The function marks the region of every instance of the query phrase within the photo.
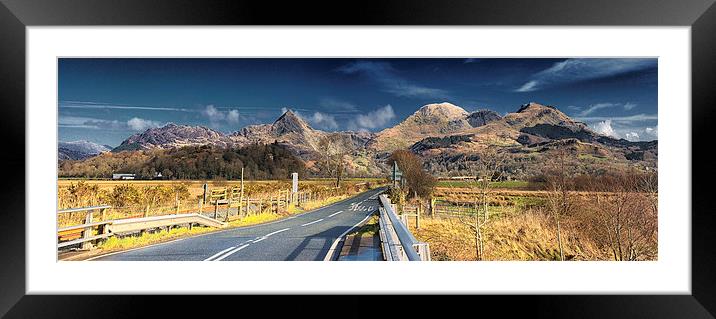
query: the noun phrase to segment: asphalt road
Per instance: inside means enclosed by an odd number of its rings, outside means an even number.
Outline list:
[[[325,207],[269,223],[226,230],[123,252],[106,255],[92,260],[139,261],[236,261],[241,260],[258,261],[305,260],[323,260],[336,241],[378,209],[379,203],[377,196],[383,188],[365,192],[353,197]]]

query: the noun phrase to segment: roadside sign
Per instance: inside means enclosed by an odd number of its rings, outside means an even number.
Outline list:
[[[397,162],[398,161],[394,161],[392,170],[391,179],[393,182],[393,187],[397,187],[400,182],[402,185],[402,172],[399,168]]]
[[[295,172],[291,174],[292,176],[292,193],[297,193],[298,191],[298,173]]]

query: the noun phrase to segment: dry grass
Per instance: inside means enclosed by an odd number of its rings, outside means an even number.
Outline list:
[[[490,222],[485,235],[485,260],[559,260],[559,254],[556,233],[551,220],[545,215],[537,211],[528,211],[523,213],[509,214]],[[417,239],[430,243],[432,260],[476,260],[475,241],[474,235],[466,224],[462,224],[457,218],[426,218],[421,221],[421,230],[413,230]],[[602,253],[590,242],[567,227],[563,231],[563,235],[566,239],[565,244],[565,256],[567,260],[609,260],[609,256]]]
[[[194,227],[191,229],[183,227],[179,228],[174,228],[168,231],[164,230],[151,233],[146,233],[140,236],[111,237],[97,246],[104,252],[108,252],[128,249],[145,246],[185,237],[216,231],[218,229],[207,227]]]
[[[241,183],[240,181],[200,180],[152,180],[148,181],[142,180],[98,180],[76,179],[60,179],[58,182],[58,190],[66,189],[71,185],[81,181],[90,186],[97,185],[100,192],[103,191],[111,192],[116,186],[123,185],[129,185],[138,187],[151,186],[160,186],[183,185],[187,186],[191,198],[197,198],[203,194],[203,184],[207,183],[209,189],[223,187],[238,187]],[[291,188],[291,180],[266,180],[264,181],[245,181],[245,196],[258,196],[275,193],[279,190],[286,190]],[[326,191],[333,186],[334,181],[326,179],[314,179],[310,180],[299,180],[299,190],[322,191]],[[343,182],[344,185],[351,186],[369,181],[374,183],[381,182],[380,180],[367,178],[361,179],[348,179]]]

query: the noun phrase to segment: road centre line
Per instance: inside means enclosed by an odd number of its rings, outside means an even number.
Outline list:
[[[321,221],[324,219],[318,219],[318,220],[311,222],[301,225],[301,226],[305,226],[320,222]]]
[[[231,251],[214,260],[214,261],[218,261],[222,260],[227,257],[249,246],[249,244],[245,244],[245,245],[239,247]]]
[[[342,210],[340,211],[339,211],[328,216],[328,217],[332,217],[343,212]]]
[[[290,230],[290,228],[286,228],[284,229],[280,229],[282,230],[275,231],[264,236],[264,237],[268,237],[275,234],[285,231]]]
[[[215,258],[224,253],[230,250],[235,248],[235,246],[232,246],[219,252],[215,254],[210,257],[207,258],[203,261],[210,261],[214,258]]]

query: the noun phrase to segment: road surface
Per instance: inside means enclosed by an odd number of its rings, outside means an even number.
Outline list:
[[[269,223],[220,231],[123,252],[106,255],[92,260],[137,261],[236,261],[240,260],[261,261],[300,260],[324,260],[329,251],[341,248],[335,246],[338,239],[344,236],[352,228],[363,221],[378,209],[379,202],[377,195],[384,189],[380,188],[362,193],[357,196],[311,211]]]

